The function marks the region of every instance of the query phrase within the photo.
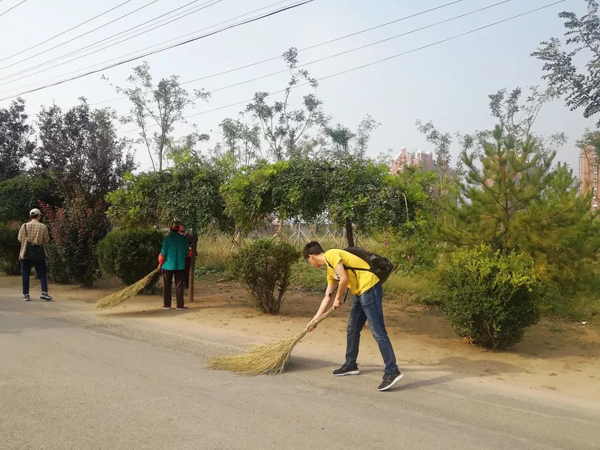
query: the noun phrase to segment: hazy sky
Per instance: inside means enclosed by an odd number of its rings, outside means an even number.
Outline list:
[[[373,135],[369,153],[374,156],[389,149],[432,150],[415,127],[415,120],[432,120],[440,130],[465,133],[493,127],[494,122],[489,113],[487,96],[498,89],[542,85],[541,63],[529,56],[541,40],[563,35],[564,29],[558,13],[566,9],[581,14],[585,11],[585,0],[568,0],[556,6],[462,38],[324,81],[319,85],[318,94],[324,102],[324,109],[334,120],[354,129],[366,114],[372,114],[382,125]],[[452,0],[317,0],[299,8],[146,58],[156,79],[177,73],[183,82],[279,55],[291,47],[303,48],[447,3]],[[124,56],[272,4],[277,0],[223,0],[217,4],[163,27],[94,54],[26,78],[0,80],[0,98],[21,92],[28,85],[40,85],[50,79]],[[0,60],[36,44],[125,1],[29,0],[0,18]],[[436,27],[307,67],[313,77],[319,78],[425,45],[554,2],[550,0],[512,0],[506,4]],[[138,12],[68,44],[10,67],[6,66],[57,45],[153,1],[149,0],[132,0],[127,4],[92,22],[19,56],[0,62],[0,77],[4,77],[55,58],[137,25],[186,4],[192,0],[159,0]],[[412,30],[496,3],[501,0],[465,0],[449,7],[331,44],[300,53],[300,62],[307,62]],[[30,116],[35,116],[42,105],[56,104],[66,109],[77,103],[77,97],[85,96],[91,104],[120,97],[100,73],[24,96]],[[570,139],[557,158],[568,163],[577,171],[578,151],[573,143],[596,121],[583,119],[581,111],[570,112],[561,100],[544,108],[535,130],[546,135],[564,130]],[[284,88],[289,78],[286,73],[214,93],[208,104],[199,104],[185,113],[192,114],[251,98],[255,91],[276,91]],[[209,91],[264,75],[285,68],[283,61],[279,60],[186,85],[190,89],[205,88]],[[225,117],[237,117],[242,105],[189,119],[202,132],[218,129],[218,125]],[[140,60],[102,72],[113,84],[124,85],[131,70]],[[98,106],[111,106],[120,114],[128,111],[128,101],[117,101]],[[136,157],[142,169],[150,166],[144,149],[138,147]],[[5,0],[0,3],[0,14],[21,1]],[[294,101],[309,91],[299,89],[294,96]],[[189,126],[179,126],[178,133],[189,131]],[[218,134],[212,134],[212,145],[221,138]],[[122,125],[120,131],[132,130],[132,125]],[[185,8],[202,5],[207,0],[201,0]],[[10,101],[2,101],[0,107],[7,107]]]

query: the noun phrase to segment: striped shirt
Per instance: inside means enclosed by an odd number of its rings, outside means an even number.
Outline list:
[[[44,244],[49,243],[50,239],[47,227],[43,224],[36,220],[32,220],[27,223],[22,225],[20,229],[18,234],[18,238],[19,242],[21,242],[20,259],[23,259],[25,248],[25,243],[28,241],[35,244]]]

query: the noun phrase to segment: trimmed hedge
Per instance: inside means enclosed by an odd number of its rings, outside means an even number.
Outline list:
[[[20,275],[20,269],[19,256],[21,245],[18,241],[18,235],[19,229],[13,229],[6,226],[7,225],[0,224],[0,270],[11,276]]]
[[[136,229],[130,230],[114,229],[98,244],[98,257],[101,270],[107,274],[117,276],[125,285],[131,285],[145,276],[157,267],[157,257],[161,250],[164,235],[161,231],[154,229]]]
[[[539,291],[539,287],[535,277],[533,264],[520,255],[515,253],[506,255],[482,247],[473,249],[457,251],[451,255],[449,263],[442,269],[441,284],[444,306],[453,327],[458,335],[467,339],[474,344],[488,348],[509,348],[522,340],[525,328],[534,324],[539,320],[539,312],[536,306]]]
[[[293,246],[284,242],[272,240],[259,240],[244,248],[234,257],[233,268],[234,274],[249,291],[255,306],[259,311],[271,314],[277,314],[280,310],[284,294],[289,286],[292,266],[301,256],[300,252]]]

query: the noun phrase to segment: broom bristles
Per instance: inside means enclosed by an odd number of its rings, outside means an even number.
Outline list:
[[[290,359],[292,351],[296,345],[309,331],[308,328],[300,333],[290,338],[261,345],[254,346],[249,352],[238,355],[212,358],[209,362],[210,369],[224,370],[251,375],[270,375],[282,373],[284,372]],[[315,326],[325,319],[334,311],[332,307],[316,321],[310,325]]]
[[[259,375],[263,374],[268,375],[283,373],[290,359],[292,350],[299,341],[307,334],[306,330],[301,333],[293,337],[283,340],[255,346],[248,352],[240,355],[219,357],[213,358],[208,362],[211,369],[224,370],[251,375]]]
[[[159,269],[155,269],[154,271],[135,283],[121,290],[111,294],[101,299],[95,304],[94,309],[101,309],[112,308],[137,295],[141,291],[146,288],[153,278],[159,271]]]

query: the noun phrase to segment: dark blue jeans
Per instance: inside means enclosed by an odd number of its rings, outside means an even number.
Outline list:
[[[385,373],[395,373],[399,370],[396,361],[395,355],[385,327],[383,314],[382,301],[382,295],[383,293],[381,283],[377,285],[365,292],[360,296],[354,297],[347,328],[347,343],[346,360],[345,365],[350,366],[356,364],[359,351],[360,335],[363,328],[367,320],[374,338],[378,344],[382,356],[385,364]]]
[[[41,288],[42,292],[48,292],[46,261],[41,261],[21,260],[22,276],[23,295],[29,294],[30,286],[30,280],[31,268],[35,267],[37,277],[41,283]]]

